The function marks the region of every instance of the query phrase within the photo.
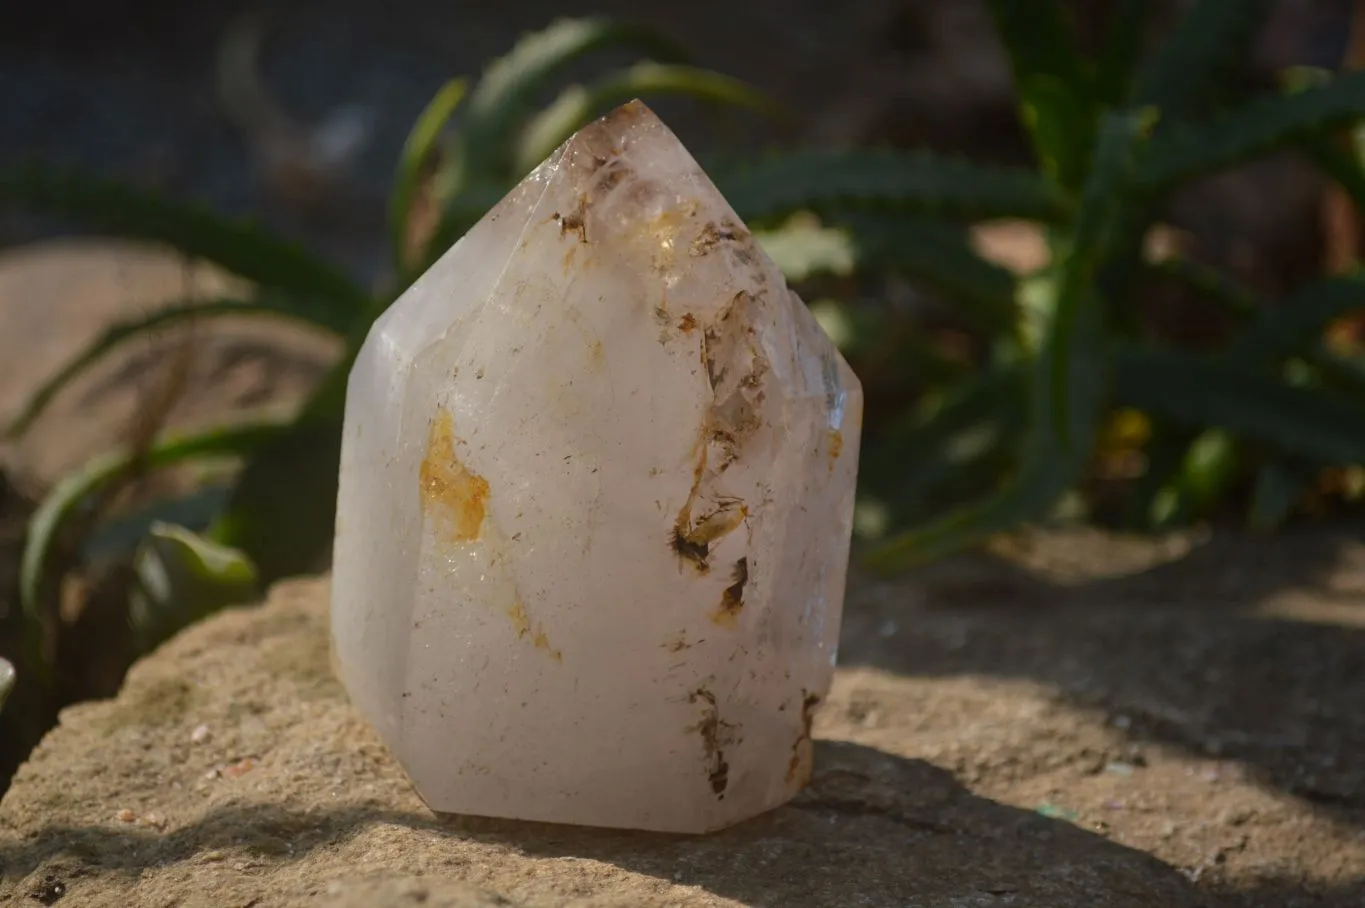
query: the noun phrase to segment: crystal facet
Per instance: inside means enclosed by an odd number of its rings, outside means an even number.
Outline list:
[[[333,646],[340,674],[352,700],[385,739],[430,807],[442,812],[677,832],[716,830],[777,806],[801,790],[812,768],[811,717],[832,680],[847,566],[862,405],[862,386],[806,308],[678,139],[641,103],[633,102],[581,130],[533,172],[377,320],[354,366],[348,386],[333,576]]]

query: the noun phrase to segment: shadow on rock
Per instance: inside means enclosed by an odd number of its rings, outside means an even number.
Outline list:
[[[873,666],[910,677],[980,675],[1034,680],[1053,686],[1068,703],[1102,712],[1135,739],[1177,746],[1195,755],[1240,761],[1261,781],[1313,803],[1339,819],[1365,826],[1365,711],[1365,550],[1345,535],[1313,531],[1266,539],[1216,537],[1180,556],[1099,579],[1062,580],[1026,566],[1034,552],[1016,562],[990,556],[968,557],[928,569],[904,581],[863,587],[846,618],[840,664]],[[1075,544],[1037,560],[1086,560],[1084,536]],[[1141,560],[1111,549],[1092,555],[1097,560]]]
[[[17,881],[23,894],[66,891],[97,868],[135,878],[147,870],[182,862],[250,858],[271,862],[324,861],[337,846],[375,826],[400,827],[422,835],[391,845],[413,860],[447,862],[480,847],[480,863],[535,861],[513,878],[564,872],[564,862],[544,860],[569,858],[611,864],[630,873],[656,877],[664,887],[686,886],[755,905],[843,906],[853,904],[940,906],[1001,903],[1090,908],[1203,905],[1204,897],[1173,867],[1072,825],[971,795],[944,770],[858,745],[821,743],[812,785],[794,803],[732,829],[708,836],[689,837],[450,817],[369,807],[296,811],[274,806],[225,807],[166,834],[114,827],[47,827],[23,842],[0,846],[0,876]],[[582,895],[611,896],[612,877],[598,877]],[[337,879],[349,873],[344,860],[332,855]],[[686,892],[659,890],[660,898],[675,900]]]
[[[1365,904],[1365,876],[1358,881],[1329,889],[1306,893],[1302,888],[1291,883],[1280,881],[1267,882],[1247,889],[1223,893],[1223,903],[1230,908],[1259,908],[1263,906],[1274,906],[1278,908],[1327,908],[1333,906],[1352,908]]]
[[[470,818],[448,818],[448,828],[538,857],[571,857],[602,862],[753,905],[844,906],[854,904],[940,906],[994,903],[1063,906],[1179,906],[1203,904],[1194,887],[1174,869],[1153,858],[1072,825],[972,795],[947,772],[922,761],[904,759],[853,743],[818,743],[817,772],[808,789],[790,805],[720,833],[696,838],[616,831],[601,831]]]

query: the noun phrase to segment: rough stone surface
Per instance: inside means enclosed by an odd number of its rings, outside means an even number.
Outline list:
[[[1330,536],[1281,537],[1270,543],[1184,540],[1157,546],[1070,534],[1027,539],[1028,549],[949,563],[890,585],[855,578],[850,590],[839,673],[815,727],[817,768],[808,790],[787,805],[719,834],[687,837],[437,817],[422,806],[397,764],[348,701],[328,668],[326,580],[282,584],[263,607],[226,613],[193,628],[135,667],[118,699],[70,708],[0,802],[0,904],[78,906],[405,906],[841,906],[1100,908],[1356,908],[1365,902],[1365,714],[1365,545]]]
[[[0,439],[0,465],[34,485],[47,486],[134,433],[150,412],[178,430],[222,424],[265,405],[294,406],[311,389],[337,355],[339,343],[317,331],[289,323],[251,318],[224,318],[177,330],[169,329],[124,345],[60,393],[21,440]],[[204,265],[191,265],[171,251],[149,244],[111,239],[57,239],[0,250],[0,424],[9,424],[36,389],[115,322],[135,319],[171,302],[238,294],[242,283]],[[187,351],[188,370],[177,373]]]
[[[332,621],[344,685],[435,809],[466,814],[674,832],[704,832],[753,816],[794,796],[811,773],[810,721],[833,676],[848,557],[862,412],[862,386],[829,339],[686,149],[647,107],[634,101],[580,130],[493,209],[375,323],[350,375],[340,476]]]

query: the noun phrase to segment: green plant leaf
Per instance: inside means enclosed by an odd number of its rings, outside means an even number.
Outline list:
[[[356,330],[348,337],[345,351],[315,388],[294,421],[255,450],[238,474],[224,510],[205,533],[212,541],[244,552],[257,567],[263,586],[286,576],[319,569],[330,552],[333,536],[342,432],[350,372],[366,336],[365,330]]]
[[[1186,450],[1179,469],[1172,482],[1164,491],[1173,505],[1167,513],[1152,515],[1156,529],[1165,529],[1179,523],[1183,524],[1207,515],[1225,495],[1237,478],[1239,463],[1239,453],[1236,440],[1227,432],[1219,428],[1205,429],[1191,441]]]
[[[737,213],[750,224],[779,220],[800,210],[812,210],[823,214],[840,209],[885,210],[986,219],[1011,218],[1059,222],[1067,217],[1070,209],[1062,194],[1031,171],[984,166],[925,152],[863,149],[842,151],[806,150],[783,153],[718,171],[716,183]]]
[[[1144,448],[1146,470],[1138,481],[1129,489],[1122,517],[1125,526],[1130,529],[1150,531],[1167,525],[1179,507],[1178,494],[1174,491],[1178,474],[1182,468],[1190,445],[1197,434],[1185,427],[1154,423],[1151,430],[1152,434]]]
[[[1361,126],[1357,123],[1350,143],[1340,143],[1340,137],[1333,135],[1312,135],[1301,140],[1300,147],[1318,166],[1321,171],[1335,181],[1346,193],[1358,208],[1365,210],[1365,159],[1361,153]],[[1330,84],[1334,75],[1332,71],[1310,67],[1292,67],[1281,72],[1281,84],[1286,96],[1291,97],[1305,90]]]
[[[531,118],[519,136],[515,156],[517,173],[527,173],[538,165],[579,129],[595,117],[636,98],[668,94],[680,95],[753,110],[771,116],[779,116],[785,113],[775,101],[743,81],[708,70],[688,66],[643,62],[610,75],[591,85],[573,85],[564,90],[555,101]]]
[[[1116,352],[1114,366],[1115,402],[1134,407],[1157,417],[1193,426],[1218,427],[1246,439],[1329,464],[1365,464],[1365,405],[1357,400],[1315,389],[1291,386],[1265,370],[1227,357],[1131,348]]]
[[[341,382],[341,397],[316,395],[310,403],[313,409],[284,431],[274,435],[255,451],[237,478],[224,512],[205,534],[216,543],[241,551],[257,566],[262,584],[268,585],[278,579],[320,569],[330,553],[334,534],[345,383]]]
[[[537,94],[561,71],[586,54],[611,46],[625,46],[639,49],[662,63],[680,63],[684,56],[677,45],[648,30],[600,17],[558,20],[543,30],[525,35],[507,54],[489,64],[469,97],[464,120],[464,146],[468,157],[467,164],[474,178],[496,175],[514,181],[523,175],[511,172],[513,140],[533,107]]]
[[[798,218],[774,230],[755,232],[755,237],[789,280],[796,283],[822,273],[848,277],[856,272],[888,271],[907,275],[959,306],[967,321],[993,334],[1013,332],[1016,320],[1015,279],[1010,272],[975,253],[964,231],[944,222],[915,216],[884,213],[859,213],[845,217],[841,223],[826,227]]]
[[[282,430],[286,423],[273,419],[223,427],[202,433],[170,437],[141,452],[115,451],[99,456],[58,482],[31,515],[20,567],[20,601],[25,620],[25,636],[39,666],[46,663],[40,656],[45,650],[48,630],[42,608],[44,584],[54,545],[65,522],[91,497],[135,468],[156,469],[191,459],[208,456],[245,456],[258,449]]]
[[[15,671],[11,663],[0,657],[0,711],[2,711],[5,703],[14,686],[16,676]]]
[[[217,544],[180,526],[159,522],[152,526],[134,560],[134,570],[137,581],[129,602],[129,616],[138,650],[146,653],[191,624],[223,608],[255,601],[260,594],[256,568],[243,553]]]
[[[1179,282],[1219,305],[1224,310],[1240,319],[1252,318],[1264,311],[1265,307],[1253,293],[1219,270],[1190,260],[1173,258],[1154,263],[1147,266],[1153,274]]]
[[[1155,106],[1161,110],[1163,122],[1174,123],[1198,112],[1210,99],[1211,93],[1241,60],[1248,43],[1263,20],[1269,5],[1268,0],[1194,0],[1162,42],[1156,53],[1138,72],[1131,100],[1135,106]]]
[[[354,318],[364,311],[370,298],[346,276],[292,244],[258,228],[232,220],[192,205],[171,201],[153,192],[68,170],[32,163],[0,169],[0,205],[14,206],[39,215],[54,216],[102,234],[166,244],[190,258],[206,260],[261,286],[301,298],[315,298],[336,309],[338,318]]]
[[[1118,0],[1112,7],[1105,41],[1097,65],[1094,93],[1099,102],[1108,106],[1120,106],[1129,98],[1134,80],[1136,67],[1143,51],[1146,35],[1148,0]]]
[[[1334,181],[1349,197],[1358,210],[1365,211],[1365,166],[1349,152],[1342,148],[1337,147],[1329,137],[1319,136],[1310,136],[1302,141],[1303,149],[1323,173]]]
[[[997,447],[1013,439],[1027,421],[1027,377],[1018,366],[1005,365],[971,376],[949,387],[941,398],[895,425],[864,455],[859,471],[868,486],[880,490],[900,523],[908,516],[922,516],[939,492],[952,483],[953,475],[969,471],[973,464],[989,457]]]
[[[758,230],[753,233],[755,239],[789,282],[798,283],[819,275],[851,276],[865,263],[860,262],[855,244],[847,229],[822,225],[809,220],[795,218],[782,226],[769,230]]]
[[[991,0],[988,4],[1010,60],[1024,121],[1042,168],[1058,185],[1074,191],[1083,183],[1094,133],[1095,116],[1092,75],[1077,46],[1072,25],[1065,10],[1054,0],[1035,0],[1026,4],[1011,0]]]
[[[998,32],[1009,56],[1017,80],[1041,73],[1081,84],[1085,83],[1086,63],[1079,50],[1069,12],[1055,0],[1031,0],[1023,3],[1012,0],[988,0],[988,5]]]
[[[1289,518],[1295,507],[1307,492],[1315,471],[1303,465],[1278,458],[1265,463],[1257,473],[1247,517],[1248,523],[1253,530],[1265,532],[1277,529]]]
[[[1081,307],[1100,304],[1095,288],[1103,269],[1115,252],[1117,242],[1124,233],[1129,180],[1140,146],[1152,122],[1149,111],[1108,112],[1101,117],[1093,166],[1085,181],[1075,226],[1059,262],[1058,291],[1052,325],[1051,354],[1047,367],[1054,415],[1050,421],[1060,432],[1058,441],[1064,448],[1072,444],[1071,419],[1066,413],[1072,399],[1070,376],[1073,356],[1091,356],[1071,342]]]
[[[1326,386],[1351,394],[1365,396],[1365,359],[1359,356],[1343,356],[1327,351],[1324,344],[1317,349],[1308,351],[1303,357],[1318,373]]]
[[[885,307],[868,304],[851,304],[826,298],[813,301],[808,307],[821,327],[871,387],[933,387],[960,382],[974,371],[974,365],[944,352],[913,318]]]
[[[80,548],[80,559],[86,564],[125,562],[134,554],[157,523],[171,524],[201,534],[225,508],[230,491],[231,476],[221,474],[181,496],[154,500],[143,506],[111,516],[90,529]]]
[[[255,302],[228,298],[175,303],[141,316],[112,324],[41,385],[5,430],[7,436],[13,438],[23,434],[62,390],[105,357],[128,342],[143,337],[150,332],[203,318],[251,315],[272,315],[292,319],[339,334],[344,334],[350,326],[348,319],[343,319],[335,308],[311,299],[298,299],[277,294],[263,294]]]
[[[442,132],[464,97],[468,86],[464,79],[455,79],[446,83],[427,105],[410,131],[401,153],[389,204],[389,232],[394,266],[400,273],[408,267],[407,254],[412,209],[424,178],[425,171],[435,151]]]
[[[1019,318],[1017,279],[1009,270],[986,259],[977,253],[965,231],[953,225],[929,218],[873,212],[854,212],[843,216],[843,222],[849,227],[861,269],[877,269],[905,274],[955,304],[968,322],[996,337],[1014,335]]]
[[[902,569],[950,554],[1046,514],[1066,491],[1075,485],[1088,462],[1109,388],[1106,370],[1107,351],[1102,308],[1092,302],[1078,307],[1073,329],[1064,335],[1052,330],[1045,331],[1043,344],[1031,364],[1028,386],[1030,420],[1017,470],[992,497],[960,508],[924,526],[898,534],[871,552],[867,560],[871,567],[884,570]],[[1067,396],[1063,406],[1058,406],[1052,393],[1050,362],[1058,355],[1066,355],[1069,362]],[[1064,341],[1071,346],[1065,354],[1058,354],[1052,347]],[[1064,446],[1059,440],[1068,437],[1074,442]],[[1063,419],[1067,424],[1065,429],[1055,423]]]
[[[1144,189],[1150,193],[1162,192],[1185,181],[1350,124],[1365,115],[1365,69],[1342,74],[1330,83],[1310,88],[1288,96],[1268,96],[1247,103],[1205,124],[1185,126],[1161,132],[1154,138],[1140,175]]]
[[[1333,321],[1347,314],[1365,312],[1365,275],[1353,274],[1319,280],[1295,292],[1276,306],[1266,309],[1232,340],[1228,353],[1234,357],[1260,360],[1271,360],[1315,350],[1319,347],[1323,334]]]

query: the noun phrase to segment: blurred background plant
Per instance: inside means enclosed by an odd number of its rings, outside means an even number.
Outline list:
[[[1356,270],[1357,237],[1337,242],[1310,281],[1273,297],[1200,259],[1198,243],[1168,222],[1172,198],[1194,180],[1287,148],[1310,158],[1335,184],[1336,235],[1349,234],[1365,194],[1359,119],[1365,112],[1365,72],[1304,69],[1285,72],[1278,91],[1254,90],[1237,74],[1271,4],[1263,0],[1193,0],[1154,43],[1149,3],[1113,2],[1096,47],[1087,53],[1064,5],[1050,0],[988,2],[1012,72],[1019,122],[1033,152],[1034,166],[997,166],[925,149],[791,147],[758,155],[723,149],[702,162],[863,378],[868,399],[857,528],[861,556],[876,567],[901,570],[1034,521],[1075,520],[1152,531],[1228,516],[1265,530],[1298,516],[1351,508],[1365,492],[1365,371],[1359,326],[1365,284]],[[528,35],[474,79],[445,84],[413,127],[394,175],[388,209],[388,277],[373,291],[326,261],[272,232],[112,180],[36,162],[0,170],[0,205],[60,217],[86,231],[164,243],[245,280],[241,295],[186,299],[108,329],[39,388],[7,429],[19,437],[76,378],[150,331],[244,315],[301,322],[339,338],[341,354],[302,407],[187,434],[163,434],[166,403],[149,402],[125,444],[55,484],[31,517],[20,572],[23,647],[17,657],[26,715],[49,716],[56,703],[62,648],[61,578],[96,561],[117,564],[116,611],[127,630],[128,659],[217,608],[254,599],[273,580],[325,567],[330,549],[343,396],[348,366],[374,317],[533,166],[584,123],[630,98],[675,95],[779,118],[792,116],[746,83],[687,63],[679,48],[648,31],[603,19],[571,19]],[[319,164],[302,177],[280,164],[294,188],[335,166],[362,127],[344,117],[314,134],[278,128],[265,159],[296,162],[300,146]],[[152,470],[204,459],[234,463],[224,481],[173,501],[128,503],[120,492]],[[220,65],[226,86],[244,86],[260,31],[248,20],[226,41]],[[563,87],[585,56],[615,48],[643,54],[643,62]],[[1170,300],[1199,312],[1206,331],[1170,330]],[[991,243],[1003,227],[1025,242],[1028,262],[1001,256]],[[279,117],[247,91],[225,92],[244,117]],[[189,373],[171,370],[166,402]],[[32,718],[22,733],[32,739],[50,719]]]

